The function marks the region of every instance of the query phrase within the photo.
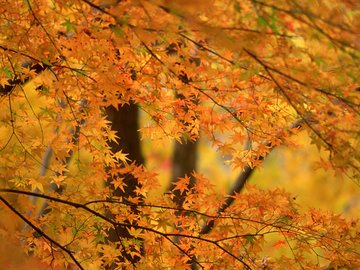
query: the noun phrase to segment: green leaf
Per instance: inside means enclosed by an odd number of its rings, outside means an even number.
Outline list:
[[[53,110],[48,108],[49,107],[42,107],[40,108],[41,112],[45,115],[48,115],[51,119],[55,119],[56,118],[56,114]]]
[[[248,69],[243,73],[241,75],[241,79],[243,80],[247,80],[253,76],[259,74],[260,70],[259,67],[255,66],[256,67],[252,67]]]
[[[261,16],[259,16],[257,21],[257,25],[258,23],[259,28],[263,28],[267,26],[268,24],[267,20],[263,17]]]
[[[110,28],[113,33],[117,36],[120,37],[124,36],[124,32],[121,26],[119,25],[110,25]]]
[[[242,68],[240,69],[246,68],[246,69],[250,66],[251,62],[252,61],[246,60],[240,60],[239,62],[235,62],[234,67],[235,68]]]
[[[97,233],[95,237],[95,241],[97,244],[100,243],[105,243],[105,235],[99,232],[100,233]]]
[[[235,11],[240,13],[241,12],[241,8],[238,2],[236,1],[235,1],[233,6]]]
[[[257,238],[253,235],[245,235],[244,237],[247,242],[250,243],[255,242],[253,241]]]
[[[268,24],[275,34],[276,33],[278,32],[277,22],[278,20],[276,14],[276,13],[273,13],[270,18],[270,20],[269,24]]]
[[[314,59],[314,61],[319,67],[323,65],[326,65],[326,61],[324,60],[325,59],[319,56],[315,56]]]
[[[88,76],[88,72],[84,70],[77,69],[75,70],[74,70],[78,75],[87,76]]]
[[[41,60],[43,64],[47,65],[48,66],[52,66],[51,62],[46,58],[42,58]]]
[[[61,25],[65,27],[66,29],[66,33],[73,32],[77,32],[75,24],[68,19],[65,19],[65,20]]]
[[[2,67],[1,69],[0,67],[0,71],[5,74],[5,76],[9,78],[9,79],[13,78],[13,75],[10,69],[6,67]]]

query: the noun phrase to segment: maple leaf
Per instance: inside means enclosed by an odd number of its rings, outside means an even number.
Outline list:
[[[120,138],[116,135],[117,132],[113,130],[108,130],[107,133],[107,137],[110,143],[111,142],[118,142],[116,141]]]
[[[279,240],[271,245],[273,246],[271,247],[276,247],[274,248],[278,249],[286,245],[286,241],[284,240]]]
[[[125,163],[130,160],[127,158],[128,154],[123,153],[121,149],[120,151],[119,151],[115,153],[114,154],[114,158],[117,159],[117,160],[122,162]]]
[[[44,1],[15,1],[14,5],[0,0],[1,45],[0,82],[0,200],[4,211],[0,211],[0,236],[8,243],[14,242],[41,260],[46,267],[88,269],[116,268],[163,269],[211,268],[252,269],[299,267],[316,270],[324,262],[324,267],[359,268],[358,223],[321,210],[302,210],[302,203],[329,208],[348,216],[358,212],[357,204],[351,202],[357,191],[352,188],[344,195],[331,196],[331,205],[323,199],[330,190],[346,190],[347,181],[338,181],[341,188],[331,182],[334,177],[323,170],[313,172],[313,159],[321,168],[355,180],[359,177],[358,131],[360,127],[359,116],[359,21],[356,1],[318,1],[316,5],[303,1],[224,1],[220,0],[144,1]],[[23,261],[7,250],[0,248],[0,265]],[[303,189],[315,186],[322,196],[304,196]],[[299,204],[293,201],[294,196],[276,187],[284,183],[292,183],[285,188],[295,192]],[[18,220],[27,226],[19,226],[11,220]],[[25,263],[14,268],[19,269],[30,267]],[[260,189],[248,183],[260,185]]]
[[[66,176],[64,175],[56,175],[51,177],[52,181],[52,183],[56,184],[59,188],[62,185],[66,178]]]
[[[189,188],[190,178],[188,176],[184,176],[186,177],[180,178],[174,183],[175,187],[174,186],[173,191],[179,190],[181,194],[184,192],[189,190]]]
[[[172,225],[167,218],[160,218],[156,220],[157,224],[156,227],[158,229],[163,229],[161,230],[166,231],[168,227]]]
[[[66,29],[66,33],[68,33],[72,31],[75,32],[77,32],[76,25],[67,18],[61,25],[65,27]]]
[[[42,194],[44,191],[43,184],[35,179],[31,179],[30,178],[29,183],[31,186],[32,190],[39,190]]]
[[[124,192],[125,190],[123,189],[127,186],[125,182],[124,184],[124,178],[120,177],[118,177],[114,178],[111,182],[111,184],[113,184],[115,189],[119,189],[123,191]]]
[[[8,79],[3,77],[4,78],[0,78],[0,84],[4,89],[7,85],[11,85],[10,84]]]
[[[136,238],[141,238],[143,236],[143,232],[142,229],[138,229],[131,227],[132,228],[127,228],[128,232],[133,236]]]

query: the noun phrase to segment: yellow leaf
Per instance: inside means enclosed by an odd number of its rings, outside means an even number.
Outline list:
[[[44,191],[42,183],[34,179],[29,179],[29,184],[31,185],[31,189],[34,190],[38,189],[42,194]]]
[[[111,141],[116,142],[118,141],[116,140],[120,138],[116,135],[116,131],[112,130],[108,130],[107,133],[107,137],[110,143]]]
[[[127,157],[128,154],[121,153],[123,152],[121,150],[119,151],[114,154],[114,158],[119,161],[122,161],[123,163],[127,163],[127,162],[129,159]]]
[[[135,238],[139,238],[143,236],[142,231],[142,229],[137,229],[133,227],[129,228],[127,228],[127,229],[130,234],[131,235],[135,237]]]

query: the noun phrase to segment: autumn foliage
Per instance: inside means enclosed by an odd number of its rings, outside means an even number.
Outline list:
[[[360,269],[360,225],[357,219],[314,209],[302,209],[291,194],[275,186],[267,191],[248,183],[255,168],[260,166],[272,150],[280,146],[298,149],[297,135],[304,131],[321,153],[326,153],[316,165],[359,185],[360,172],[359,131],[360,7],[358,1],[214,0],[135,0],[112,1],[108,0],[0,0],[0,238],[33,256],[31,264],[51,266],[55,269],[338,269]],[[231,190],[220,194],[211,180],[196,168],[197,144],[200,140],[206,141],[240,173]],[[171,139],[176,143],[172,167],[177,168],[166,188],[160,182],[162,169],[149,169],[140,145],[146,140],[155,150],[170,147],[164,143]]]

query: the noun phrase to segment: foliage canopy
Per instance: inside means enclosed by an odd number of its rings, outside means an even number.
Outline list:
[[[15,235],[8,236],[6,226],[0,225],[0,236],[20,240],[25,249],[53,266],[87,269],[176,269],[199,268],[216,269],[321,269],[325,266],[355,268],[360,266],[360,228],[357,220],[347,220],[339,215],[313,210],[302,213],[291,195],[280,189],[263,191],[251,186],[241,192],[245,181],[273,148],[282,145],[297,147],[295,134],[304,129],[317,147],[329,155],[318,165],[359,182],[359,106],[360,8],[357,1],[345,0],[292,1],[182,0],[177,1],[161,0],[114,1],[86,0],[0,0],[0,152],[0,181],[1,218],[15,216],[24,223]],[[150,120],[138,129],[141,136],[152,140],[160,148],[164,138],[172,138],[183,145],[205,137],[222,155],[230,157],[232,166],[243,170],[241,188],[225,197],[218,195],[209,180],[197,171],[177,179],[172,190],[162,194],[156,171],[147,170],[142,160],[133,160],[130,153],[110,146],[122,141],[122,130],[111,129],[110,107],[120,110],[127,106],[135,106]],[[108,234],[113,229],[125,230],[128,237],[118,237],[117,241],[109,241]],[[288,250],[276,258],[267,256],[266,247],[283,248]],[[129,178],[136,179],[134,187],[129,187]],[[180,204],[173,199],[183,194]]]

